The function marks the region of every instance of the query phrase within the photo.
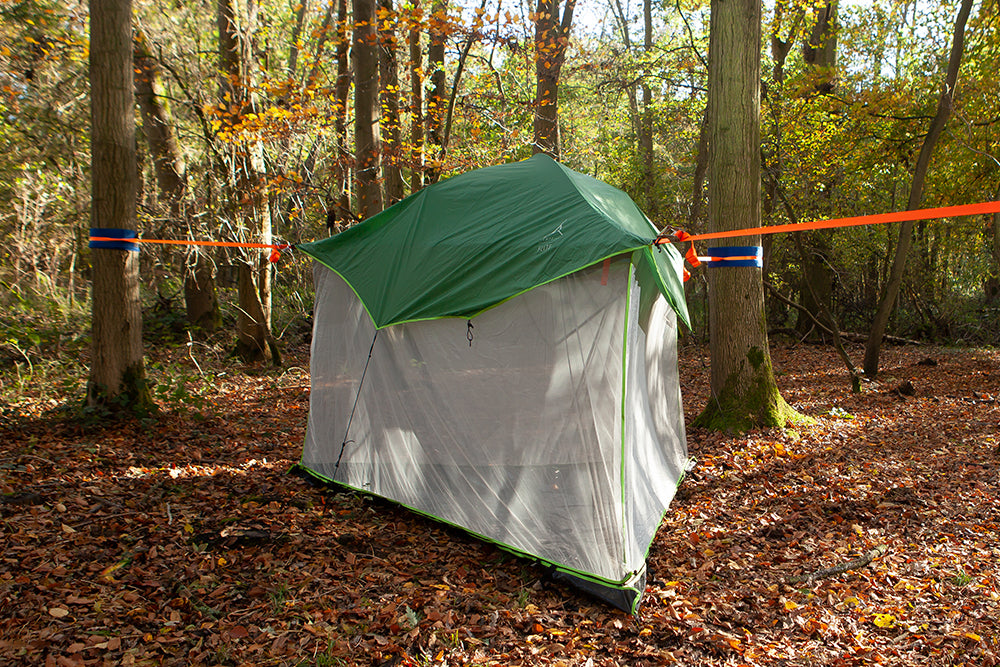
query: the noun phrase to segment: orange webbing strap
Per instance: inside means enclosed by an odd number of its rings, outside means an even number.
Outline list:
[[[204,241],[161,239],[131,238],[127,240],[133,243],[147,243],[222,247],[232,247],[255,248],[264,249],[269,248],[281,250],[291,247],[291,244],[273,244],[234,242],[211,241]],[[120,241],[123,239],[109,237],[91,236],[90,241]]]
[[[291,248],[293,244],[283,243],[269,244],[261,243],[239,242],[207,241],[164,239],[149,239],[132,237],[125,239],[130,243],[142,243],[223,247],[233,247],[259,249],[272,249],[268,259],[272,264],[280,260],[280,251]],[[123,238],[117,237],[92,236],[88,239],[92,242],[121,242]]]
[[[807,222],[692,235],[676,236],[676,240],[685,241],[694,241],[780,233],[887,223],[994,213],[1000,213],[1000,200],[973,204],[913,210],[871,215],[819,220]],[[661,236],[654,241],[655,246],[671,242],[670,236]]]

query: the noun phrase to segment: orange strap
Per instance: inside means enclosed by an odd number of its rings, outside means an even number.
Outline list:
[[[779,233],[899,222],[994,213],[1000,213],[1000,200],[973,204],[913,210],[871,215],[819,220],[792,224],[778,225],[692,235],[685,235],[677,240],[686,241],[693,241]],[[658,245],[671,242],[668,237],[664,236],[657,239],[653,244]]]
[[[279,250],[290,248],[292,244],[274,244],[231,242],[158,239],[130,238],[126,240],[133,243],[144,243],[203,246],[257,248],[264,249],[269,248]],[[90,241],[123,241],[119,238],[101,237],[95,237],[91,236]]]

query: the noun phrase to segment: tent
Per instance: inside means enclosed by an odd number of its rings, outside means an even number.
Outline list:
[[[314,259],[315,301],[309,421],[300,466],[316,477],[388,499],[551,567],[554,575],[633,613],[645,586],[647,551],[685,468],[687,453],[676,360],[677,321],[687,322],[679,253],[669,246],[651,247],[657,230],[625,193],[540,154],[524,161],[475,170],[428,187],[337,236],[296,246]]]

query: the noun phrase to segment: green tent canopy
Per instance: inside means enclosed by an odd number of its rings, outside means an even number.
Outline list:
[[[367,221],[329,239],[297,246],[314,259],[315,301],[311,363],[310,413],[300,467],[315,477],[391,500],[550,567],[552,574],[627,611],[636,611],[646,584],[646,554],[688,461],[676,355],[678,320],[687,323],[679,253],[669,246],[651,247],[657,231],[625,193],[539,154],[525,161],[473,171],[425,188]]]
[[[447,317],[470,318],[514,296],[620,254],[639,250],[658,286],[683,323],[690,326],[683,289],[682,258],[672,246],[650,247],[658,232],[626,193],[592,177],[571,170],[542,153],[527,160],[471,171],[423,189],[362,223],[330,238],[295,246],[342,277],[356,293],[378,329],[401,323]]]

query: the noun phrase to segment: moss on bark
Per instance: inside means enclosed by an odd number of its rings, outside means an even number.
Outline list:
[[[92,381],[88,383],[86,399],[83,408],[96,409],[110,416],[125,414],[129,416],[146,417],[158,414],[158,408],[153,399],[145,373],[143,363],[138,363],[125,369],[120,385],[114,393],[110,392],[107,387],[96,383]]]
[[[744,433],[754,428],[780,427],[815,423],[813,419],[796,411],[782,398],[775,383],[769,356],[765,351],[752,347],[747,354],[746,364],[728,377],[721,391],[711,398],[705,408],[691,425],[701,428],[732,433]]]

